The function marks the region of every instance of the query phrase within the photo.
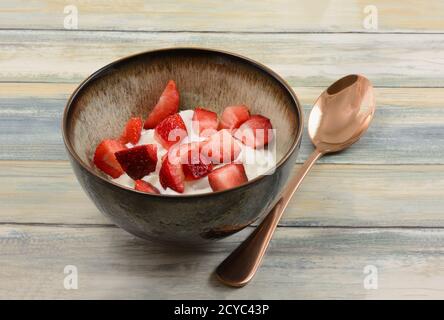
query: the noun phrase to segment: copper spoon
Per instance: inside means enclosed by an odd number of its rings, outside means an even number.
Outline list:
[[[369,80],[360,75],[348,75],[338,80],[319,96],[310,114],[308,124],[308,132],[315,149],[302,166],[297,174],[290,180],[281,197],[271,211],[251,235],[216,268],[216,275],[221,282],[229,286],[240,287],[246,285],[254,276],[262,260],[274,232],[291,198],[314,163],[325,154],[341,151],[352,145],[365,133],[373,118],[375,110],[375,103],[372,86]]]

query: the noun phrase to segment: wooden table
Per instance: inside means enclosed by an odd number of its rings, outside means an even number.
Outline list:
[[[78,30],[65,30],[64,25],[66,0],[1,0],[0,13],[0,298],[248,298],[298,299],[306,298],[444,298],[444,3],[440,1],[418,1],[372,0],[378,11],[378,30],[363,28],[369,1],[345,0],[210,1],[206,0],[180,1],[70,1],[78,10]],[[240,53],[266,64],[283,76],[293,86],[307,112],[317,96],[334,80],[348,73],[363,73],[375,84],[377,97],[377,113],[369,133],[355,146],[341,154],[323,158],[310,174],[292,201],[274,238],[262,267],[252,283],[240,290],[223,287],[211,275],[212,270],[254,227],[199,252],[167,249],[131,236],[105,219],[83,193],[70,168],[61,138],[60,119],[67,97],[82,79],[105,64],[129,54],[156,48],[188,45],[220,48]],[[65,290],[65,265],[75,265],[78,272],[78,290]],[[295,171],[313,148],[305,135]],[[365,285],[377,271],[377,287]]]

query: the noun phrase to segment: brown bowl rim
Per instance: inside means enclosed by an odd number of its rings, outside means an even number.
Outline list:
[[[273,170],[275,171],[287,161],[293,153],[301,141],[304,127],[304,116],[302,108],[298,99],[295,93],[287,82],[273,70],[261,63],[242,55],[224,50],[200,47],[170,47],[165,48],[149,50],[129,55],[118,59],[98,69],[81,82],[69,97],[64,109],[62,121],[62,133],[64,144],[70,155],[79,165],[89,173],[105,182],[122,189],[151,197],[170,198],[196,198],[222,194],[235,190],[246,188],[256,183],[264,178]],[[168,51],[196,51],[220,54],[230,56],[238,59],[264,72],[279,83],[287,90],[296,106],[299,124],[297,133],[290,148],[275,166],[275,167],[247,182],[239,186],[221,191],[209,192],[198,194],[181,194],[177,195],[165,194],[155,194],[142,192],[119,184],[112,181],[97,174],[92,170],[82,161],[74,150],[68,138],[67,130],[70,110],[73,102],[82,90],[86,86],[109,69],[116,65],[132,59],[136,57],[148,54],[166,52]]]

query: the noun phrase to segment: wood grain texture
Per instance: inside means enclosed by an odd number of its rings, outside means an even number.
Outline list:
[[[444,101],[444,91],[440,88],[376,88],[377,113],[369,131],[356,146],[340,154],[320,159],[321,163],[399,164],[444,164],[444,118],[441,101]],[[1,83],[0,88],[0,160],[67,160],[61,136],[60,126],[62,113],[68,96],[74,90],[75,84]],[[305,108],[306,122],[312,104],[324,88],[310,87],[295,87],[294,89]],[[300,163],[305,160],[313,148],[305,131],[300,152],[297,162]]]
[[[112,299],[264,299],[325,299],[342,298],[353,299],[386,298],[409,299],[444,298],[444,271],[440,267],[444,262],[444,231],[427,229],[410,230],[392,229],[381,230],[367,229],[354,229],[282,228],[278,229],[261,268],[252,282],[244,288],[236,289],[224,287],[210,275],[217,265],[252,228],[218,243],[213,247],[192,251],[176,248],[167,248],[137,239],[116,228],[95,228],[0,226],[0,263],[2,267],[0,273],[0,298],[28,298],[85,299],[89,298]],[[63,286],[64,275],[63,270],[66,265],[75,265],[78,270],[78,290],[65,290]],[[364,268],[367,264],[375,266],[378,271],[378,290],[364,289]]]
[[[282,226],[309,226],[328,227],[335,226],[358,227],[391,227],[395,226],[410,227],[444,227],[444,217],[441,212],[444,205],[444,165],[405,165],[401,166],[391,165],[337,165],[323,164],[315,166],[290,203],[281,223]],[[68,162],[0,161],[0,223],[41,224],[110,224],[109,220],[105,219],[86,196],[74,176]],[[296,165],[294,171],[300,167]]]
[[[193,33],[109,32],[55,31],[31,31],[1,30],[0,35],[0,82],[66,82],[77,83],[99,68],[118,58],[139,52],[157,48],[177,46],[200,46],[223,49],[235,52],[257,60],[269,66],[281,75],[294,86],[327,86],[345,74],[354,73],[364,74],[377,86],[444,87],[444,34],[285,34]]]
[[[61,0],[3,0],[0,9],[0,28],[39,29],[64,29],[64,6],[69,5],[76,5],[79,15],[79,29],[88,30],[114,30],[177,31],[187,30],[196,31],[215,31],[222,32],[237,31],[256,32],[260,31],[275,32],[341,32],[356,31],[361,32],[376,31],[364,29],[363,22],[366,15],[364,8],[369,4],[377,6],[379,17],[379,27],[377,32],[442,32],[444,28],[444,5],[442,1],[405,0],[401,6],[398,0],[374,0],[370,2],[365,0],[320,0],[309,2],[302,0],[284,0],[266,1],[244,0],[215,1],[195,0],[184,2],[175,0],[157,1],[138,0],[132,1],[115,0],[109,1],[104,0],[92,1],[72,0],[68,2]]]

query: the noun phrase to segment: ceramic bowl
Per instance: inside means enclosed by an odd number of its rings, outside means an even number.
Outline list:
[[[242,229],[263,216],[276,201],[292,170],[300,145],[303,126],[302,111],[296,96],[288,84],[273,71],[261,64],[236,54],[216,50],[196,48],[169,48],[141,53],[115,61],[94,73],[81,83],[67,102],[62,122],[64,142],[75,174],[82,187],[100,211],[118,226],[139,237],[151,240],[182,244],[204,243],[230,235]],[[120,135],[123,125],[132,116],[146,117],[156,102],[169,78],[175,80],[180,91],[181,109],[192,109],[197,106],[205,106],[220,114],[225,106],[243,103],[250,107],[252,114],[261,114],[271,119],[276,135],[275,139],[277,162],[275,169],[236,188],[217,192],[195,195],[158,195],[143,193],[116,184],[94,166],[92,161],[95,148],[101,140]]]

